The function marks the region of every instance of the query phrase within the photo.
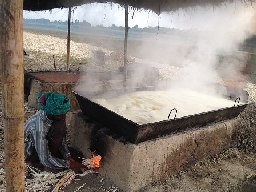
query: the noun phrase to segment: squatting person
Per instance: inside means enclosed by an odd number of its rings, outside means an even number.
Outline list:
[[[55,92],[49,92],[45,93],[39,93],[37,100],[40,110],[37,112],[26,121],[25,128],[25,160],[29,163],[36,166],[41,165],[53,169],[57,169],[61,170],[70,168],[76,172],[80,172],[82,169],[86,169],[88,168],[78,161],[72,154],[69,149],[67,145],[66,139],[66,135],[67,129],[65,120],[66,118],[66,114],[70,109],[70,100],[63,94]]]

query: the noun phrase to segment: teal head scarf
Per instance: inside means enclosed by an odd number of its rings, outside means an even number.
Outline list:
[[[55,92],[51,92],[41,93],[41,91],[38,95],[37,100],[40,109],[46,112],[46,114],[53,115],[61,115],[67,113],[70,109],[70,102],[69,98],[62,94]]]

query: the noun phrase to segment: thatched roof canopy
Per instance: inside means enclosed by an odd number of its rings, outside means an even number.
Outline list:
[[[35,11],[42,10],[46,10],[56,8],[62,8],[72,6],[76,6],[84,4],[93,3],[97,2],[98,3],[103,3],[110,2],[117,3],[121,5],[127,4],[135,8],[142,8],[151,10],[157,13],[159,13],[165,11],[172,11],[176,9],[181,8],[196,6],[217,5],[224,2],[242,1],[240,0],[24,0],[24,10],[31,10]],[[256,0],[243,0],[243,2],[249,2],[256,1]]]

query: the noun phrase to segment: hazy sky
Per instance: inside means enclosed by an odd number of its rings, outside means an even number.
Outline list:
[[[222,15],[222,19],[227,22],[227,26],[231,18],[236,15],[239,9],[240,14],[242,9],[244,9],[244,13],[241,17],[241,19],[246,19],[246,17],[248,10],[255,9],[255,4],[250,5],[246,4],[232,3],[230,4],[226,3],[221,6],[217,7],[212,7],[212,6],[201,8],[203,7],[197,7],[181,10],[183,9],[178,10],[174,12],[167,13],[163,13],[159,16],[151,11],[145,10],[134,11],[130,9],[129,16],[129,26],[132,27],[137,24],[141,28],[149,26],[158,26],[158,22],[161,27],[186,29],[190,28],[194,28],[206,30],[211,30],[212,26],[216,26],[216,22],[220,22],[214,18],[218,16]],[[110,26],[114,24],[118,26],[124,26],[124,8],[119,6],[118,4],[95,4],[89,4],[78,7],[77,8],[72,16],[73,21],[77,19],[81,21],[85,20],[93,25],[99,25]],[[52,20],[50,21],[59,20],[63,21],[67,20],[68,10],[66,9],[54,9],[50,11],[34,12],[24,11],[24,18],[44,18]]]

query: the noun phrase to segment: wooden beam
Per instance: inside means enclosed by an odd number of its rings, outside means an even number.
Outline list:
[[[126,4],[125,7],[125,31],[124,46],[124,84],[126,88],[127,74],[127,49],[128,33],[128,26],[129,28],[128,19],[128,4]]]
[[[3,105],[4,127],[4,141],[5,157],[6,191],[16,192],[17,191],[21,192],[25,191],[24,178],[24,78],[23,55],[23,0],[12,0],[4,1],[0,0],[0,23],[1,27],[0,34],[0,52],[1,50],[0,62],[2,69],[2,83]]]
[[[70,63],[70,29],[71,15],[71,11],[72,11],[71,7],[69,7],[68,16],[68,29],[67,44],[67,71],[69,71]]]

